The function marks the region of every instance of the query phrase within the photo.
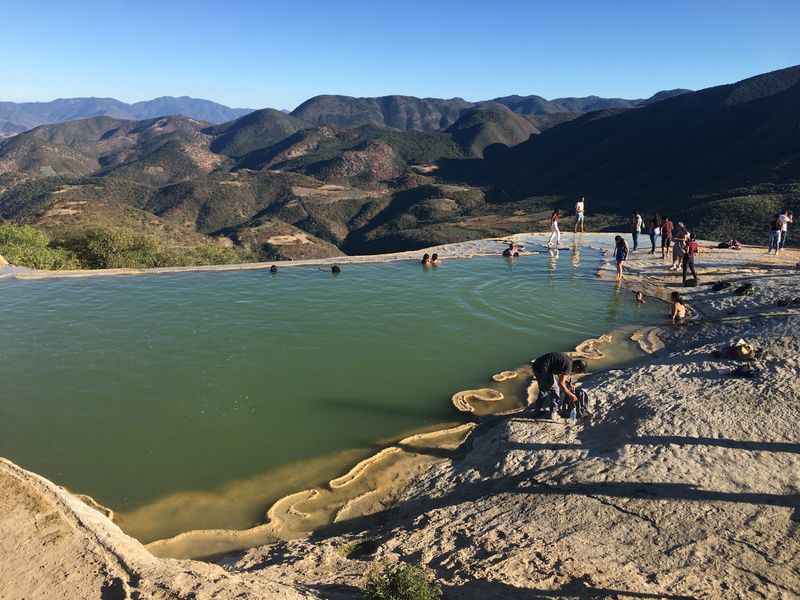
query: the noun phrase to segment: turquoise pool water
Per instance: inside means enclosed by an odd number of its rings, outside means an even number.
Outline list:
[[[635,305],[631,293],[595,279],[596,255],[585,250],[582,257],[567,253],[523,257],[511,265],[498,256],[448,261],[428,271],[412,261],[345,266],[338,277],[314,267],[283,268],[275,275],[261,271],[30,281],[0,281],[3,313],[0,323],[0,454],[124,513],[184,490],[212,490],[228,482],[356,448],[368,449],[379,441],[414,429],[461,418],[449,403],[453,392],[483,385],[494,372],[517,366],[546,351],[571,349],[581,341],[623,325],[655,321],[664,309],[653,304]],[[199,517],[192,527],[235,526]]]

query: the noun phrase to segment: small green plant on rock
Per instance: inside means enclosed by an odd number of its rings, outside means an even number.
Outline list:
[[[442,593],[440,587],[434,583],[431,576],[422,568],[404,563],[397,563],[385,565],[369,575],[363,593],[364,600],[440,600]]]

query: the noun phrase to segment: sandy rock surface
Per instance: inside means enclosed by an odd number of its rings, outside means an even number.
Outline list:
[[[800,598],[800,413],[800,309],[775,304],[800,294],[799,273],[791,269],[797,254],[767,259],[758,251],[706,251],[698,261],[701,281],[732,280],[736,286],[714,293],[708,287],[682,288],[660,259],[643,254],[631,258],[629,286],[663,296],[676,288],[685,293],[697,319],[684,327],[664,326],[639,335],[653,356],[629,367],[588,376],[583,383],[591,392],[595,410],[590,421],[573,426],[535,420],[524,414],[484,419],[472,437],[470,451],[461,459],[437,463],[410,484],[401,503],[394,509],[319,533],[316,539],[254,549],[229,565],[231,569],[259,567],[286,582],[311,579],[330,585],[329,594],[356,598],[359,582],[376,561],[404,560],[428,566],[443,586],[446,598]],[[718,358],[713,352],[743,337],[762,350],[754,380],[731,375],[741,361]],[[742,281],[755,284],[754,296],[738,297],[732,291]],[[601,277],[614,268],[605,264]]]

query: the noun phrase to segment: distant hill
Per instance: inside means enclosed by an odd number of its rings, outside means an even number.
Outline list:
[[[786,200],[792,203],[799,201],[800,197],[791,187],[800,183],[800,70],[799,66],[768,73],[735,83],[677,95],[630,110],[612,110],[590,113],[551,129],[511,149],[500,157],[490,157],[480,163],[455,165],[464,173],[482,174],[484,184],[490,183],[510,198],[553,195],[591,197],[595,209],[624,213],[631,209],[673,211],[697,207],[704,197],[729,191],[737,195],[760,194],[779,185],[790,190]]]
[[[411,164],[430,163],[445,158],[460,158],[466,156],[452,136],[444,132],[399,131],[371,125],[365,125],[360,127],[346,128],[324,126],[302,130],[273,145],[252,152],[240,158],[237,162],[236,169],[276,169],[312,173],[326,180],[349,178],[387,180],[397,176],[397,171]]]
[[[633,108],[689,91],[685,90],[662,91],[648,99],[635,99],[603,98],[594,96],[548,100],[539,96],[508,96],[480,102],[469,102],[459,98],[448,99],[420,98],[405,96],[389,96],[370,98],[363,98],[335,95],[321,95],[307,100],[290,114],[312,125],[332,125],[342,127],[350,127],[370,124],[404,130],[433,131],[447,129],[459,119],[463,111],[474,108],[495,108],[501,104],[516,113],[524,116],[566,114],[571,118],[590,111],[619,108]],[[539,122],[546,128],[551,123],[559,123],[566,119],[543,119]]]
[[[464,111],[461,117],[446,130],[462,148],[467,156],[483,157],[485,148],[497,144],[501,144],[505,146],[514,146],[529,139],[531,135],[539,134],[539,130],[527,119],[505,108],[475,108]]]
[[[106,116],[123,119],[140,120],[164,116],[180,115],[213,123],[220,123],[232,120],[249,113],[252,109],[232,108],[207,100],[193,98],[185,97],[162,97],[151,100],[128,104],[112,98],[79,98],[59,99],[49,102],[28,102],[22,103],[0,102],[0,128],[4,121],[24,130],[45,124],[51,124],[99,116]]]
[[[0,120],[0,139],[11,136],[16,135],[26,130],[25,126],[18,125],[11,122],[10,121]]]
[[[205,132],[216,137],[212,147],[213,151],[233,157],[241,157],[256,150],[270,146],[307,127],[305,122],[281,111],[270,109],[262,109],[250,113],[233,121],[208,128]]]
[[[366,125],[377,125],[403,130],[434,131],[446,128],[457,120],[462,110],[472,107],[472,103],[459,98],[445,99],[418,98],[406,96],[387,96],[375,98],[357,98],[346,96],[322,95],[309,99],[294,110],[291,115],[314,125],[331,125],[343,127]]]
[[[103,116],[51,125],[41,126],[13,137],[0,141],[0,171],[16,172],[30,177],[104,175],[114,172],[134,178],[141,183],[163,184],[212,170],[227,159],[210,151],[211,137],[202,132],[209,124],[184,117],[168,117],[138,121],[131,121]]]

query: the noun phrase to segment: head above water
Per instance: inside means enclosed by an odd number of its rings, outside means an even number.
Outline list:
[[[579,358],[577,359],[573,359],[572,364],[572,373],[585,373],[587,370],[587,362],[584,360]]]
[[[278,269],[277,266],[273,265],[269,269],[271,273],[277,273]]]
[[[436,262],[438,259],[439,258],[437,253],[433,253],[431,257],[431,261],[434,262]]]
[[[422,262],[428,262],[430,259],[430,254],[426,253],[425,253],[422,258]]]
[[[334,274],[337,274],[341,272],[341,268],[339,266],[334,264],[331,268],[331,272]]]

